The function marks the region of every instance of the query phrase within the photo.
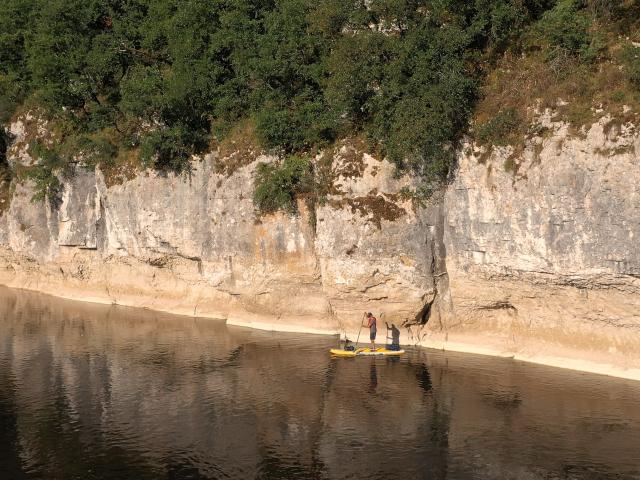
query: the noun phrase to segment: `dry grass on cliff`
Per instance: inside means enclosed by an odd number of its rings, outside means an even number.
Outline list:
[[[400,194],[367,194],[369,195],[350,198],[343,198],[330,200],[329,204],[332,208],[337,209],[348,208],[353,216],[358,214],[362,217],[366,218],[368,222],[376,226],[378,230],[382,230],[382,220],[393,222],[407,214],[406,210],[402,207],[398,205],[400,198]]]
[[[144,170],[140,156],[139,148],[129,149],[120,148],[115,158],[110,161],[101,163],[99,167],[104,177],[105,183],[108,188],[113,186],[120,185],[135,178],[140,172]]]
[[[475,111],[473,123],[477,141],[481,129],[489,130],[488,141],[480,142],[489,145],[513,145],[519,152],[527,138],[544,134],[544,130],[536,122],[538,116],[548,108],[554,113],[554,120],[568,122],[574,134],[579,135],[594,122],[606,115],[611,115],[611,125],[640,120],[640,88],[633,82],[629,64],[625,60],[625,52],[640,41],[640,20],[630,25],[607,24],[595,25],[592,33],[601,41],[601,50],[595,62],[583,62],[576,57],[560,56],[550,61],[548,53],[543,50],[535,50],[519,55],[508,53],[503,56],[487,76]],[[500,122],[506,116],[518,119],[511,122]]]
[[[498,67],[489,75],[482,91],[482,99],[479,103],[475,115],[475,124],[484,124],[504,111],[512,109],[517,112],[523,121],[520,132],[525,133],[527,126],[533,123],[537,114],[547,108],[557,111],[557,119],[567,121],[578,131],[582,126],[587,126],[605,113],[609,113],[613,117],[622,117],[625,104],[633,112],[640,112],[640,92],[631,85],[625,68],[613,57],[595,65],[582,65],[567,59],[567,70],[556,74],[551,71],[539,54],[515,58],[511,55],[506,55],[500,62]],[[616,45],[613,54],[621,49],[621,45]]]
[[[213,140],[210,146],[213,150],[217,151],[217,157],[214,165],[216,172],[228,176],[232,175],[236,171],[244,166],[248,165],[265,152],[259,147],[260,143],[256,131],[255,123],[250,120],[245,120],[237,125],[220,141]]]
[[[364,155],[381,156],[380,152],[371,147],[362,136],[352,136],[337,141],[332,147],[324,149],[314,162],[315,188],[315,200],[321,204],[325,204],[330,197],[343,195],[341,178],[362,178],[366,168]],[[374,177],[377,173],[377,166],[371,171]]]

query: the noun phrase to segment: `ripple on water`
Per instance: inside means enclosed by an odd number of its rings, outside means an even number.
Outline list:
[[[437,479],[640,479],[640,384],[487,357],[411,349],[401,358],[334,359],[327,352],[336,338],[264,332],[224,325],[220,322],[131,309],[67,302],[29,293],[0,289],[0,471],[9,473],[2,478],[199,479],[356,479],[418,478]]]

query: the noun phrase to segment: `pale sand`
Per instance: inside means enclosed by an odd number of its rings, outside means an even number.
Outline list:
[[[489,346],[465,342],[449,341],[444,341],[440,339],[425,339],[418,344],[426,348],[508,358],[519,361],[566,369],[640,381],[640,369],[623,367],[615,364],[596,362],[580,358],[574,358],[556,355],[546,355],[526,353],[509,352],[497,346]],[[484,341],[484,338],[478,340]]]

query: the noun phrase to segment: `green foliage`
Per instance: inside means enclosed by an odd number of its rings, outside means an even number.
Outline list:
[[[25,35],[28,28],[29,14],[35,0],[14,0],[10,1],[0,2],[0,123],[6,122],[14,110],[24,99],[29,88],[29,77],[25,63]]]
[[[455,25],[426,25],[407,34],[406,45],[399,45],[400,49],[392,53],[393,60],[385,65],[379,92],[370,101],[372,115],[368,123],[368,137],[381,140],[384,152],[401,167],[409,167],[424,175],[439,174],[446,170],[453,154],[452,145],[457,133],[462,130],[469,116],[477,80],[466,69],[464,52],[470,41],[464,31]]]
[[[400,197],[404,200],[410,200],[413,205],[422,207],[426,206],[426,202],[430,199],[436,190],[437,185],[433,183],[422,183],[414,188],[408,187],[403,187],[399,193]]]
[[[0,126],[0,168],[8,168],[7,150],[9,145],[10,140],[9,135],[5,128]]]
[[[189,170],[189,159],[192,153],[198,151],[202,151],[207,145],[207,139],[203,132],[196,129],[190,129],[186,126],[181,124],[177,124],[169,128],[165,128],[153,131],[143,137],[141,144],[141,159],[144,165],[151,166],[160,171],[169,171],[180,172]]]
[[[552,0],[379,0],[348,2],[337,0],[33,0],[4,0],[0,6],[0,111],[11,112],[28,97],[45,107],[69,138],[97,139],[109,130],[109,143],[118,148],[140,147],[143,163],[154,168],[179,172],[188,169],[190,156],[209,147],[211,137],[223,135],[239,122],[252,118],[262,146],[287,154],[309,152],[348,135],[361,133],[402,168],[411,168],[429,178],[442,178],[451,162],[457,139],[469,122],[485,57],[499,54],[552,4]]]
[[[638,18],[619,2],[596,0],[366,0],[3,0],[0,4],[0,122],[6,122],[20,105],[28,100],[45,109],[63,133],[57,155],[63,165],[79,155],[88,164],[117,162],[119,149],[139,150],[143,164],[164,171],[182,172],[189,169],[189,160],[242,122],[251,121],[262,146],[288,156],[309,154],[345,136],[359,135],[402,168],[421,174],[427,186],[446,177],[462,134],[467,130],[484,75],[504,53],[519,55],[541,50],[553,71],[567,75],[578,64],[586,69],[601,53],[601,42],[595,28],[599,18]],[[495,111],[504,110],[476,129],[481,142],[502,144],[522,126],[516,113],[500,104]],[[640,87],[640,67],[632,47],[624,54],[631,81]],[[281,193],[272,192],[263,198],[290,197],[291,189]],[[43,165],[42,179],[56,176]],[[291,199],[274,202],[290,209]],[[42,180],[43,192],[55,185]]]
[[[611,95],[611,100],[612,100],[617,103],[620,103],[624,101],[626,97],[625,92],[620,90],[615,90]]]
[[[9,136],[4,128],[0,127],[0,214],[9,207],[10,199],[10,190],[12,179],[12,172],[7,158],[6,151],[8,147],[9,140]]]
[[[118,153],[118,148],[108,139],[103,136],[98,135],[90,136],[82,135],[84,136],[72,136],[66,142],[59,144],[56,150],[57,154],[61,157],[61,162],[66,164],[75,158],[81,160],[84,165],[91,166],[109,164],[113,162]]]
[[[260,164],[256,172],[254,187],[254,203],[261,214],[271,213],[282,210],[293,213],[296,211],[296,203],[295,199],[297,195],[312,193],[314,189],[313,171],[311,163],[308,158],[297,156],[287,156],[280,165],[266,164]]]
[[[473,2],[455,1],[426,2],[390,1],[374,1],[357,16],[352,12],[344,26],[355,34],[339,36],[328,59],[329,73],[325,95],[342,120],[344,130],[360,130],[402,169],[409,168],[424,176],[427,183],[445,177],[453,158],[457,140],[466,127],[476,99],[481,70],[474,67],[485,51],[498,52],[505,47],[506,40],[520,34],[522,29],[546,8],[545,2],[478,1]],[[370,24],[379,25],[378,29],[371,29]]]
[[[486,122],[477,126],[475,136],[480,144],[502,146],[509,144],[513,134],[522,126],[523,121],[516,110],[512,108],[507,109],[499,112],[497,115]]]
[[[32,198],[33,202],[43,201],[47,199],[54,203],[58,202],[61,192],[61,184],[58,175],[65,166],[65,163],[55,150],[47,147],[40,142],[33,142],[29,147],[29,152],[33,158],[37,161],[37,164],[29,168],[26,172],[26,176],[34,182],[34,194]]]
[[[590,30],[593,20],[585,8],[585,3],[580,0],[560,0],[551,10],[547,11],[537,23],[534,30],[535,40],[547,49],[549,59],[559,61],[567,57],[579,58],[580,60],[590,62],[596,59],[603,47],[602,42],[597,35],[593,35]]]
[[[298,160],[347,136],[365,138],[372,149],[396,163],[400,170],[410,170],[422,176],[427,194],[448,175],[461,136],[467,131],[486,74],[503,58],[540,59],[538,63],[563,78],[585,77],[602,54],[601,27],[609,21],[622,39],[638,17],[638,3],[593,0],[210,0],[5,0],[0,3],[0,122],[6,122],[25,102],[47,112],[58,132],[55,161],[44,153],[34,175],[43,197],[56,190],[56,173],[71,163],[114,165],[130,157],[119,151],[139,152],[143,165],[163,171],[187,172],[192,156],[202,152],[244,123],[255,125],[255,137],[262,146],[287,157],[280,167],[261,167],[256,182],[261,189],[256,199],[260,210],[293,209],[295,195],[305,191],[307,178],[300,173]],[[502,98],[475,129],[482,143],[503,144],[525,128],[515,109]],[[636,48],[630,46],[621,54],[631,82],[640,89],[640,65]],[[622,96],[611,92],[608,98],[622,102]]]
[[[630,81],[634,87],[640,90],[640,47],[636,47],[632,45],[627,45],[623,50],[622,55],[622,59],[628,71]]]
[[[85,135],[70,136],[61,142],[56,142],[54,146],[49,146],[40,141],[32,141],[29,145],[29,153],[35,161],[34,165],[26,168],[25,173],[26,178],[33,180],[35,185],[32,201],[40,201],[48,199],[55,204],[60,200],[61,189],[62,185],[59,179],[70,175],[75,165],[83,166],[108,165],[112,164],[118,153],[118,148],[106,137],[100,134],[91,136]]]

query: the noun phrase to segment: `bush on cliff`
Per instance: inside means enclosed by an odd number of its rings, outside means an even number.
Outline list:
[[[0,125],[0,214],[8,208],[9,204],[9,196],[12,177],[10,168],[6,152],[9,140],[6,130]]]
[[[544,46],[549,60],[556,61],[568,57],[578,57],[586,61],[592,61],[598,53],[598,39],[589,30],[592,23],[592,19],[584,7],[584,2],[577,0],[560,0],[553,8],[544,14],[533,30],[532,43]]]
[[[512,136],[522,124],[522,120],[519,115],[518,111],[513,108],[509,108],[501,111],[488,121],[477,126],[475,133],[476,138],[480,144],[495,146],[501,146],[508,145],[511,140],[513,140]]]
[[[7,151],[10,140],[9,136],[7,132],[4,127],[0,126],[0,166],[3,170],[8,168],[8,164]]]
[[[626,45],[622,53],[622,59],[624,64],[628,70],[631,83],[636,89],[640,90],[640,47],[633,45]]]
[[[314,190],[314,185],[312,165],[308,158],[296,156],[288,156],[279,164],[259,164],[256,173],[254,184],[254,201],[260,214],[272,213],[279,210],[295,213],[297,209],[296,197],[302,194],[311,194]]]
[[[31,155],[38,159],[38,163],[25,171],[25,175],[34,182],[34,194],[32,198],[34,202],[48,199],[52,202],[58,202],[60,197],[62,186],[58,176],[65,167],[68,167],[63,160],[54,149],[49,148],[39,142],[33,142],[29,148]]]

